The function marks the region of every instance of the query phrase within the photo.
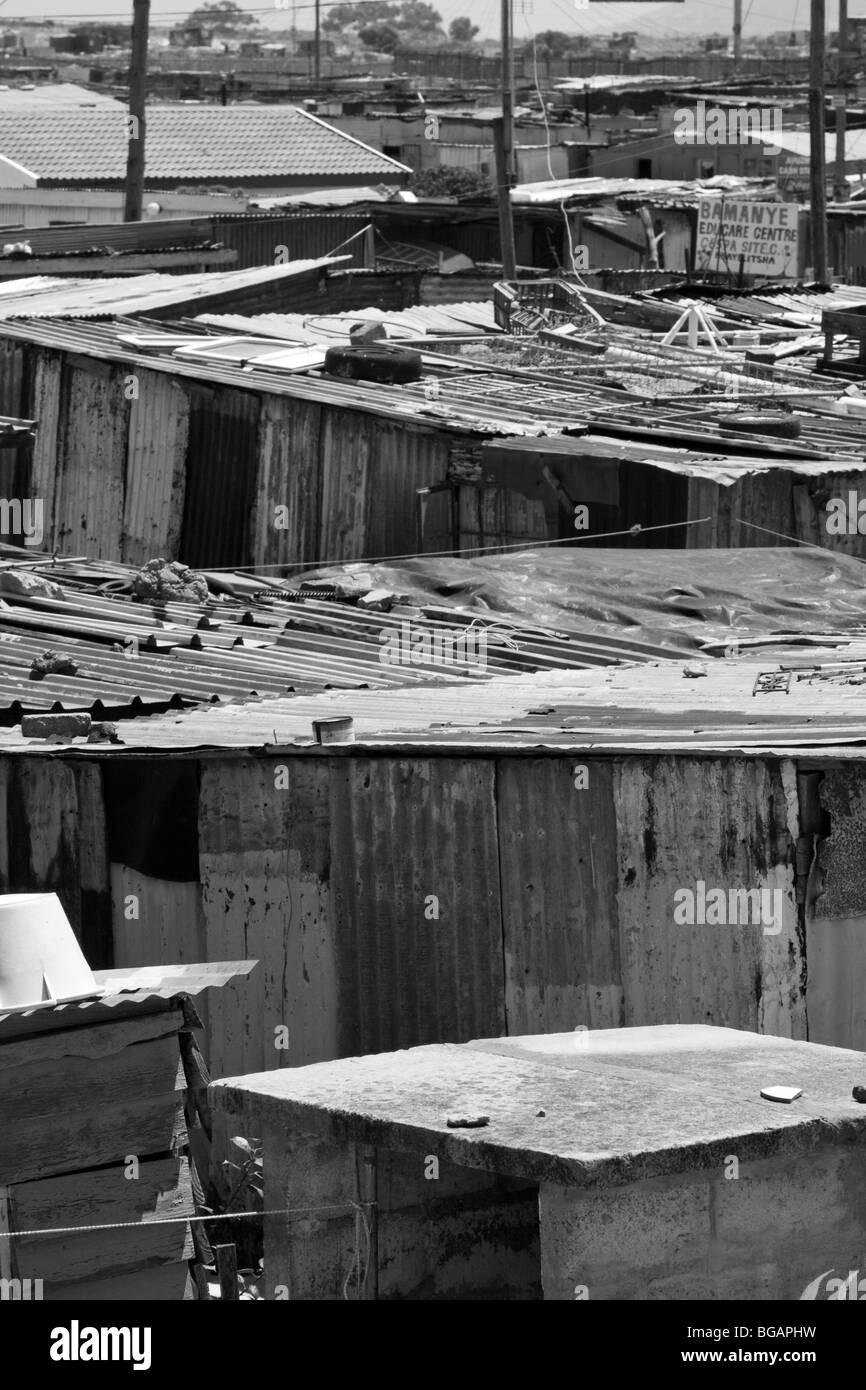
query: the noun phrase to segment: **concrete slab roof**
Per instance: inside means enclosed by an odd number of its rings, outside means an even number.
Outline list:
[[[562,1185],[619,1184],[722,1164],[733,1146],[741,1162],[806,1151],[820,1144],[841,1144],[866,1137],[866,1107],[852,1099],[852,1086],[866,1083],[866,1053],[704,1025],[667,1025],[482,1040],[460,1045],[437,1045],[221,1080],[209,1092],[217,1110],[312,1134],[337,1144],[359,1143],[429,1152],[468,1167]],[[761,1099],[760,1091],[770,1085],[802,1087],[802,1097],[789,1105]],[[445,1122],[451,1112],[488,1115],[489,1123],[481,1128],[453,1129]]]

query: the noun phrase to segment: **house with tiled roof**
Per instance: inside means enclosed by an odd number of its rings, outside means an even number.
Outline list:
[[[147,111],[145,137],[145,188],[149,191],[170,190],[185,186],[240,186],[249,192],[298,192],[376,182],[401,187],[411,172],[407,166],[337,129],[302,108],[286,106],[171,104],[152,105]],[[128,143],[128,112],[121,103],[56,106],[21,101],[21,105],[0,105],[0,188],[119,190],[124,185]]]

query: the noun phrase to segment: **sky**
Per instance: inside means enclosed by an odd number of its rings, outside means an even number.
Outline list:
[[[601,35],[628,29],[656,36],[726,32],[732,28],[733,0],[686,0],[682,3],[591,3],[588,8],[577,9],[573,0],[513,0],[517,38],[549,27],[576,34]],[[9,25],[26,13],[32,18],[41,15],[66,23],[79,19],[109,18],[123,20],[131,17],[132,0],[46,0],[27,3],[26,12],[20,0],[0,0],[0,18]],[[743,0],[744,35],[809,26],[810,0]],[[455,17],[468,13],[486,38],[498,33],[500,0],[433,0],[446,25]],[[241,7],[255,13],[262,23],[285,29],[291,25],[291,10],[260,0],[239,0]],[[151,0],[152,20],[178,23],[195,7],[195,0],[185,7],[184,0]],[[312,28],[312,0],[295,0],[298,28]],[[866,17],[866,0],[849,0],[850,17]],[[828,27],[835,27],[838,11],[836,0],[827,0]]]

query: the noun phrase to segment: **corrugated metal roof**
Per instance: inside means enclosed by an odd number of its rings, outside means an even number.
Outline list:
[[[723,394],[733,381],[742,395],[759,401],[779,390],[789,397],[803,423],[803,440],[791,445],[787,453],[831,461],[849,451],[859,462],[864,455],[862,426],[827,412],[842,388],[838,380],[746,361],[742,353],[720,358],[682,348],[664,347],[633,329],[608,326],[608,351],[562,351],[555,368],[517,369],[496,360],[488,367],[479,361],[425,353],[426,368],[438,376],[436,394],[423,381],[399,386],[307,375],[252,364],[248,367],[173,357],[178,329],[157,324],[150,334],[155,346],[146,352],[120,340],[143,330],[136,319],[102,324],[90,318],[72,321],[31,319],[6,321],[2,336],[74,353],[258,392],[272,392],[357,411],[470,433],[535,437],[584,432],[592,425],[622,433],[624,412],[631,411],[631,421],[625,432],[633,437],[655,427],[666,444],[677,427],[692,440],[710,466],[716,462],[721,471],[742,452],[742,444],[723,434],[718,423],[721,412],[738,410],[737,400]],[[719,405],[698,395],[686,402],[681,400],[683,381],[691,393],[711,390]],[[778,456],[785,451],[777,442],[761,437],[761,453]],[[671,415],[664,392],[675,385],[678,415]],[[205,324],[190,319],[188,332],[205,331]],[[224,275],[209,275],[204,281],[224,281]],[[156,346],[164,336],[166,348]],[[826,422],[814,423],[822,413]]]
[[[186,307],[254,286],[275,282],[341,262],[342,257],[323,257],[316,259],[230,271],[180,274],[176,275],[155,273],[138,276],[75,279],[39,276],[0,283],[0,320],[68,318],[112,318],[146,313],[174,306]]]
[[[9,1014],[0,1013],[0,1037],[5,1040],[14,1036],[67,1026],[90,1025],[108,1020],[118,1013],[155,1000],[171,1001],[183,997],[196,998],[208,990],[223,987],[250,974],[257,964],[255,959],[113,969],[93,972],[95,981],[105,992],[94,998]]]
[[[744,749],[789,755],[795,750],[866,746],[866,702],[862,689],[866,672],[865,640],[849,649],[849,684],[816,668],[792,682],[788,693],[751,694],[759,673],[778,670],[779,662],[742,659],[710,662],[702,678],[688,678],[684,664],[630,665],[599,670],[538,672],[529,676],[498,676],[484,685],[472,682],[430,688],[342,691],[320,696],[273,700],[265,705],[228,706],[139,720],[123,725],[125,751],[228,750],[270,752],[308,751],[353,757],[363,752],[417,748],[445,753],[552,749],[566,752],[641,751],[735,752]],[[313,741],[311,721],[351,715],[357,742],[324,749]],[[16,729],[0,731],[0,749],[19,752],[29,746]],[[810,659],[839,662],[838,654],[818,650]],[[94,744],[85,749],[89,757],[100,747]]]
[[[664,656],[664,643],[648,643],[616,633],[606,636],[511,622],[507,614],[468,609],[437,595],[418,605],[393,612],[366,611],[349,602],[328,602],[311,596],[295,601],[280,598],[267,584],[225,574],[211,577],[224,593],[206,604],[137,602],[113,591],[131,581],[132,567],[61,562],[44,568],[63,593],[4,594],[0,572],[0,708],[11,718],[37,711],[88,710],[111,717],[211,701],[271,699],[289,693],[336,687],[444,685],[455,676],[485,680],[494,671],[574,667]],[[459,632],[473,622],[485,636],[488,651],[483,667],[474,656],[437,664],[432,650],[427,660],[406,664],[383,662],[384,634],[403,640],[403,622],[411,622],[413,633]],[[54,673],[33,680],[32,667],[48,650],[75,664],[76,674]],[[227,596],[234,582],[240,591],[237,600]]]
[[[492,301],[467,301],[448,304],[447,309],[421,305],[401,310],[383,310],[374,306],[333,314],[267,314],[255,315],[205,314],[196,316],[196,322],[219,328],[227,332],[269,336],[313,344],[347,342],[351,326],[360,322],[380,323],[385,327],[387,339],[415,339],[427,337],[501,334],[502,330],[496,322]]]
[[[685,205],[696,205],[700,198],[733,191],[741,198],[766,196],[767,180],[747,179],[731,175],[718,175],[708,180],[683,180],[591,177],[541,181],[517,185],[511,191],[511,202],[518,205],[592,202],[598,199],[636,196],[647,202],[675,202]]]

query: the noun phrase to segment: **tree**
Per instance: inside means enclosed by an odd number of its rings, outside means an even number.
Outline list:
[[[392,25],[385,23],[369,24],[358,31],[358,37],[365,46],[382,53],[394,53],[401,39],[398,32]]]
[[[458,199],[475,200],[491,200],[494,187],[486,176],[475,170],[460,167],[438,166],[416,173],[410,181],[410,189],[420,197],[435,198],[448,197]]]
[[[375,24],[394,21],[398,13],[399,6],[384,0],[363,0],[358,4],[339,4],[332,7],[322,22],[322,28],[331,31],[340,31],[351,29],[358,33],[363,28]]]
[[[323,28],[331,32],[350,32],[361,38],[362,31],[383,25],[395,31],[399,44],[425,42],[445,38],[441,25],[441,16],[427,0],[404,0],[400,3],[390,3],[386,0],[361,0],[361,3],[339,4],[333,7],[323,22]]]
[[[560,57],[569,51],[584,47],[586,41],[561,31],[548,30],[535,34],[535,46],[537,55]],[[525,51],[531,54],[532,50],[532,43],[525,47]]]
[[[404,0],[400,7],[399,26],[409,34],[431,38],[441,33],[441,16],[432,5],[424,0]]]
[[[479,31],[479,26],[473,25],[469,17],[458,17],[451,21],[449,28],[449,35],[452,41],[456,43],[466,44],[471,43],[475,36]]]

